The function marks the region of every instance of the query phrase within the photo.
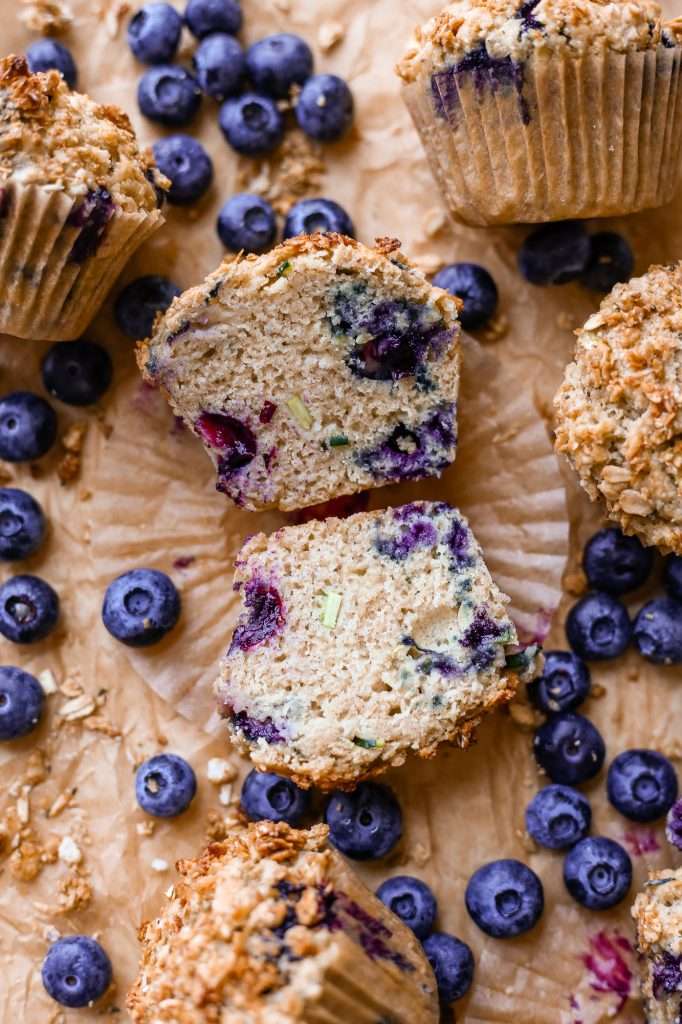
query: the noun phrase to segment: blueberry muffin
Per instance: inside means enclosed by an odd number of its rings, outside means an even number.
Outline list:
[[[0,331],[27,339],[71,339],[79,336],[91,320],[127,259],[164,220],[159,208],[167,182],[139,149],[128,117],[116,107],[98,105],[86,96],[70,90],[57,70],[32,74],[23,58],[10,56],[0,61],[0,290]]]
[[[151,338],[140,346],[138,359],[146,381],[162,386],[175,413],[200,437],[217,468],[217,487],[246,509],[298,509],[387,482],[439,475],[454,459],[456,447],[456,406],[459,372],[459,336],[456,299],[429,284],[422,274],[410,267],[395,243],[384,239],[372,250],[345,236],[320,234],[292,238],[267,254],[224,262],[205,282],[176,299]]]
[[[615,215],[661,205],[671,199],[680,179],[682,137],[677,129],[682,101],[680,72],[682,28],[679,20],[664,24],[659,3],[643,0],[457,0],[420,28],[397,70],[403,81],[405,98],[446,203],[455,219],[477,225],[545,221]]]
[[[682,502],[679,483],[682,466],[682,263],[665,267],[652,267],[644,276],[616,286],[577,334],[578,338],[574,360],[566,369],[563,383],[555,399],[557,450],[568,456],[579,476],[581,484],[593,500],[602,498],[608,514],[628,534],[637,534],[644,543],[682,554]]]
[[[247,541],[236,562],[235,586],[244,606],[222,666],[217,688],[219,707],[233,738],[259,768],[292,776],[301,786],[352,788],[359,780],[403,763],[410,751],[429,758],[445,740],[466,748],[483,713],[513,698],[520,671],[528,670],[533,654],[518,654],[516,631],[506,612],[507,599],[494,585],[465,519],[446,503],[416,502],[402,507],[282,528],[270,537],[260,534]]]
[[[645,1014],[648,1024],[678,1024],[682,1016],[682,869],[655,871],[635,901],[632,912],[637,928],[638,949],[642,956],[642,990],[645,1006]]]
[[[133,1024],[377,1024],[438,1024],[438,1003],[434,976],[413,933],[364,887],[341,856],[328,845],[325,825],[299,832],[285,824],[264,821],[233,832],[224,842],[213,842],[199,859],[179,862],[180,881],[173,886],[161,915],[141,928],[142,958],[139,975],[127,1000]]]

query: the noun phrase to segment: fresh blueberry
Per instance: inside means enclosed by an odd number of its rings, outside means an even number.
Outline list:
[[[246,54],[246,64],[249,76],[256,90],[277,99],[287,98],[293,85],[301,85],[312,75],[313,65],[313,54],[307,43],[299,36],[289,33],[280,33],[263,38],[250,46]]]
[[[638,538],[624,535],[617,527],[609,527],[601,530],[592,536],[586,545],[583,557],[583,567],[591,587],[597,590],[614,595],[619,595],[638,588],[647,580],[653,566],[654,556],[653,549],[644,547]]]
[[[424,952],[432,967],[437,983],[439,997],[442,1004],[447,1005],[463,997],[472,985],[475,965],[471,948],[456,937],[446,933],[437,932],[430,935],[423,943]]]
[[[527,688],[529,697],[533,704],[546,714],[573,710],[583,703],[589,694],[591,682],[589,670],[586,664],[570,651],[546,651],[545,656],[544,667],[541,675],[530,683]]]
[[[170,4],[163,2],[152,2],[143,5],[129,22],[127,31],[128,43],[133,54],[141,62],[151,64],[164,64],[171,61],[177,49],[182,28],[182,18]]]
[[[34,553],[40,546],[44,538],[45,530],[45,519],[40,505],[28,492],[14,488],[0,488],[0,560],[12,561],[23,559]]]
[[[109,987],[112,977],[112,967],[109,958],[98,942],[84,935],[62,937],[52,944],[42,965],[42,982],[48,994],[57,1002],[69,1008],[79,1008],[84,1007],[100,998]]]
[[[636,616],[633,630],[635,646],[641,655],[653,663],[669,665],[682,663],[682,603],[667,597],[654,599],[643,606]]]
[[[275,149],[281,141],[284,133],[284,123],[283,118],[275,102],[271,98],[248,92],[241,96],[227,100],[222,104],[219,114],[219,124],[228,143],[239,153],[249,156],[265,155]]]
[[[244,251],[248,253],[262,253],[270,247],[276,238],[277,227],[275,213],[271,205],[259,195],[241,193],[233,196],[224,204],[219,213],[217,223],[218,234],[223,244],[229,249],[235,252]]]
[[[671,555],[666,558],[664,567],[663,580],[666,589],[670,597],[682,603],[682,556],[675,555]]]
[[[364,781],[352,793],[334,792],[326,807],[325,820],[330,830],[330,841],[345,855],[359,860],[381,858],[392,850],[402,835],[402,812],[393,792],[385,785]]]
[[[605,746],[602,736],[593,724],[583,716],[573,712],[566,712],[552,716],[536,731],[533,746],[536,761],[554,783],[570,786],[579,784],[593,778],[601,769],[605,756]]]
[[[345,81],[337,76],[329,74],[321,74],[308,79],[301,91],[295,107],[296,118],[300,127],[305,134],[317,141],[324,142],[335,142],[347,133],[353,119],[354,105],[352,93]]]
[[[165,312],[175,297],[182,292],[177,286],[166,278],[158,275],[146,275],[136,279],[125,287],[116,300],[114,308],[114,316],[119,329],[131,339],[136,340],[148,337],[152,332],[154,320],[157,314]]]
[[[669,843],[678,849],[682,851],[682,799],[676,801],[670,809],[667,816],[665,834]]]
[[[474,873],[466,886],[465,899],[468,912],[475,924],[488,935],[497,938],[511,938],[527,932],[537,923],[544,909],[544,896],[542,884],[537,875],[526,865],[514,859],[502,859],[485,864]]]
[[[609,594],[594,592],[587,595],[575,604],[570,611],[566,621],[566,636],[571,647],[577,655],[588,661],[604,660],[618,657],[627,649],[632,636],[632,626],[626,609],[619,600]]]
[[[17,667],[3,665],[0,669],[0,740],[9,740],[26,735],[35,729],[39,722],[43,711],[45,696],[44,691],[35,677]]]
[[[586,837],[576,844],[568,853],[564,862],[564,882],[571,896],[580,904],[590,910],[604,910],[614,906],[624,898],[630,887],[632,879],[632,865],[629,855],[620,845],[611,839],[600,837]]]
[[[632,250],[625,238],[615,232],[600,232],[590,237],[590,254],[588,263],[579,281],[590,290],[604,293],[609,292],[617,283],[628,281],[632,275],[634,267],[634,258]]]
[[[195,202],[205,194],[213,179],[213,165],[211,159],[200,142],[185,134],[175,134],[161,139],[154,143],[153,148],[154,157],[159,170],[172,182],[167,197],[170,203],[181,205]]]
[[[142,113],[149,119],[165,125],[174,126],[184,125],[190,121],[198,111],[201,100],[201,91],[194,77],[185,68],[175,65],[164,64],[151,67],[140,79],[137,92],[138,104]]]
[[[394,876],[381,884],[376,893],[377,897],[413,931],[417,938],[423,940],[432,932],[437,914],[437,906],[435,898],[429,886],[419,879],[409,876]]]
[[[107,588],[102,609],[102,619],[106,628],[112,636],[129,646],[140,647],[152,645],[160,641],[175,625],[179,617],[181,605],[179,594],[170,578],[165,574],[156,570],[142,568],[129,571],[117,577]]]
[[[211,33],[220,32],[235,34],[240,30],[242,22],[242,12],[238,0],[189,0],[185,12],[185,20],[190,30],[200,40]]]
[[[54,444],[57,432],[57,420],[54,410],[43,398],[30,392],[15,391],[0,398],[0,458],[10,462],[18,462],[31,461],[44,455]]]
[[[674,767],[666,757],[656,751],[643,749],[634,749],[622,752],[613,761],[608,769],[607,784],[608,798],[614,807],[628,819],[639,822],[649,822],[663,817],[674,803],[678,794],[678,781]]]
[[[526,809],[525,820],[527,832],[536,842],[545,847],[556,850],[569,848],[585,836],[589,831],[592,816],[589,802],[580,792],[567,786],[553,784],[545,787],[538,792]]]
[[[225,33],[212,33],[204,38],[197,48],[193,57],[193,66],[199,85],[204,92],[218,100],[222,100],[238,91],[245,73],[245,60],[242,48],[234,37]]]
[[[107,351],[97,344],[85,340],[68,341],[53,344],[43,359],[41,366],[43,383],[47,391],[54,397],[65,403],[76,406],[84,406],[93,404],[105,393],[111,384],[113,369],[111,359]]]
[[[10,641],[20,644],[32,643],[43,639],[54,629],[59,615],[59,599],[53,588],[45,581],[32,575],[17,575],[7,580],[0,588],[0,633]]]
[[[285,222],[283,234],[284,239],[301,235],[307,235],[317,233],[333,233],[355,238],[355,229],[352,221],[344,209],[334,201],[322,198],[300,200],[289,209]]]
[[[240,803],[243,811],[253,821],[269,820],[278,822],[282,821],[294,827],[300,825],[309,807],[310,797],[308,792],[298,787],[292,780],[277,774],[252,770],[246,777],[243,784]]]
[[[484,326],[494,314],[498,303],[498,291],[495,283],[489,272],[481,266],[473,263],[462,262],[448,265],[434,276],[433,285],[442,288],[462,300],[463,305],[459,312],[459,319],[464,329],[475,330]]]
[[[181,756],[163,753],[146,760],[137,770],[135,778],[135,793],[138,804],[147,813],[156,817],[169,818],[176,817],[186,810],[195,796],[197,788],[196,776],[191,766]]]
[[[573,220],[544,225],[534,230],[525,240],[519,252],[518,263],[521,274],[531,283],[538,285],[563,284],[577,279],[584,271],[589,261],[591,248],[590,239],[582,223]]]
[[[50,38],[43,38],[30,45],[26,52],[26,57],[30,71],[34,73],[39,72],[44,72],[54,69],[60,72],[69,87],[74,89],[77,81],[77,69],[71,52],[62,44]]]

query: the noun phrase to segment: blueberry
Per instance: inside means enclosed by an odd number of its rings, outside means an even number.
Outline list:
[[[43,382],[46,389],[51,395],[67,404],[78,406],[92,405],[110,388],[113,372],[112,361],[107,351],[97,344],[85,340],[68,341],[53,344],[43,359],[41,366]]]
[[[615,232],[600,232],[590,237],[590,256],[586,267],[580,277],[580,283],[591,290],[604,293],[609,292],[617,283],[629,281],[634,269],[634,258],[632,250],[625,238]]]
[[[545,656],[544,667],[541,675],[530,683],[527,687],[529,698],[536,707],[547,714],[573,710],[583,703],[589,694],[591,682],[589,670],[586,664],[570,651],[546,651]]]
[[[201,98],[201,91],[194,77],[185,68],[175,65],[164,64],[151,67],[140,79],[137,92],[138,104],[142,113],[149,119],[165,125],[174,126],[184,125],[192,119],[199,109]]]
[[[225,247],[235,252],[261,253],[268,249],[275,240],[277,231],[276,217],[272,206],[260,196],[246,193],[241,193],[233,196],[224,204],[219,213],[217,223],[218,234]]]
[[[296,118],[300,127],[305,134],[317,141],[324,142],[333,142],[339,140],[348,130],[353,120],[354,104],[352,94],[346,82],[337,76],[328,74],[321,74],[308,79],[300,93],[295,110]]]
[[[437,932],[430,935],[423,943],[424,952],[431,965],[435,975],[441,1003],[447,1005],[463,997],[471,987],[475,967],[473,955],[470,947],[457,938],[446,933]]]
[[[197,48],[193,57],[193,66],[199,85],[204,92],[218,100],[222,100],[238,91],[245,73],[245,59],[241,46],[233,36],[225,33],[212,33],[204,38]]]
[[[53,588],[45,581],[32,575],[17,575],[7,580],[0,588],[0,633],[14,643],[24,644],[36,642],[46,637],[55,627],[59,613],[59,599]]]
[[[608,769],[607,784],[608,798],[614,807],[629,820],[640,822],[651,822],[664,816],[676,800],[678,793],[678,782],[675,770],[668,759],[656,751],[643,749],[634,749],[622,752],[613,761]]]
[[[474,873],[466,886],[465,899],[468,912],[475,924],[488,935],[497,938],[508,938],[517,936],[530,930],[537,923],[544,909],[544,896],[542,884],[537,875],[526,865],[514,859],[502,859],[485,864]]]
[[[283,239],[301,235],[308,235],[316,233],[333,233],[355,238],[355,229],[352,221],[344,209],[334,201],[323,198],[301,200],[291,206],[287,214],[284,226]]]
[[[623,653],[629,645],[632,635],[632,626],[626,608],[614,597],[604,593],[594,592],[587,595],[575,604],[570,611],[566,621],[566,633],[569,644],[575,653],[587,661],[605,660],[617,657]]]
[[[564,882],[571,896],[580,904],[590,910],[604,910],[614,906],[624,898],[630,887],[632,879],[632,865],[629,855],[620,845],[611,839],[600,837],[586,837],[576,844],[568,853],[564,862]]]
[[[176,817],[186,810],[195,796],[197,788],[196,776],[191,766],[179,755],[163,753],[146,760],[137,770],[135,778],[135,793],[138,804],[145,812],[156,817],[169,818]]]
[[[665,834],[669,843],[678,849],[682,851],[682,799],[676,801],[670,809],[667,816]]]
[[[283,821],[295,828],[300,825],[308,809],[310,801],[309,793],[301,789],[291,780],[278,774],[252,770],[246,777],[243,784],[240,801],[242,810],[253,821],[269,820],[278,822]]]
[[[545,787],[538,792],[526,809],[525,820],[527,833],[539,844],[550,849],[560,850],[571,847],[589,832],[592,814],[589,802],[580,792],[567,786],[552,784]]]
[[[50,38],[43,38],[30,45],[26,52],[26,57],[30,71],[34,73],[39,72],[44,72],[54,69],[60,72],[69,87],[74,89],[77,81],[77,69],[71,52],[62,44]]]
[[[388,854],[398,842],[402,834],[402,812],[393,792],[385,785],[364,781],[352,793],[334,792],[328,802],[325,814],[325,820],[330,830],[330,841],[344,854],[358,860],[379,858]]]
[[[242,12],[238,0],[189,0],[185,12],[185,20],[190,30],[197,38],[201,39],[207,35],[216,32],[223,32],[235,35],[241,27],[242,21]]]
[[[112,967],[109,958],[98,942],[84,935],[75,935],[58,939],[49,949],[42,966],[42,982],[47,992],[54,1000],[62,1005],[72,1008],[84,1007],[100,998],[109,987],[112,977]]]
[[[410,928],[419,939],[423,940],[432,932],[437,913],[437,906],[435,898],[429,886],[419,879],[409,876],[395,876],[382,883],[377,890],[376,894],[379,899]]]
[[[175,297],[181,294],[181,289],[166,278],[159,275],[145,275],[128,284],[118,296],[114,308],[114,316],[119,329],[131,339],[136,340],[148,337],[152,332],[154,320],[157,314],[165,312]]]
[[[281,141],[284,133],[284,123],[283,118],[276,104],[271,98],[248,92],[239,97],[226,100],[220,108],[219,117],[220,128],[228,142],[237,152],[249,156],[258,156],[266,154],[275,149]]]
[[[26,735],[34,730],[39,722],[43,711],[45,696],[44,691],[35,677],[17,667],[3,665],[0,669],[0,740],[9,740]]]
[[[569,786],[579,784],[593,778],[601,769],[605,756],[605,746],[602,736],[593,724],[583,716],[573,712],[565,712],[553,716],[536,731],[533,746],[536,761],[553,782]]]
[[[616,527],[609,527],[599,531],[593,535],[586,545],[583,557],[583,567],[591,587],[613,595],[619,595],[638,588],[647,580],[653,566],[654,556],[653,549],[644,547],[638,538],[626,536]]]
[[[518,254],[518,263],[521,274],[531,283],[536,285],[563,284],[577,279],[585,269],[590,257],[590,240],[582,223],[573,220],[544,225],[534,230],[525,240]]]
[[[141,62],[151,64],[164,64],[171,61],[177,49],[182,28],[182,18],[170,4],[163,2],[145,3],[130,20],[127,31],[128,43],[133,54]]]
[[[25,491],[14,488],[0,488],[0,559],[8,561],[20,560],[34,553],[40,546],[44,538],[45,530],[45,520],[41,507],[35,499]]]
[[[675,555],[671,555],[666,558],[664,567],[663,580],[664,584],[669,596],[677,601],[682,602],[682,556]]]
[[[313,54],[307,43],[299,36],[289,33],[280,33],[263,38],[250,46],[246,54],[246,64],[249,76],[256,90],[277,99],[287,98],[294,84],[302,85],[312,74],[313,66]]]
[[[159,169],[172,183],[167,195],[169,202],[179,205],[195,202],[205,194],[213,179],[213,165],[211,159],[200,142],[185,134],[175,134],[158,140],[153,146],[154,158]]]
[[[124,644],[135,647],[149,646],[159,642],[175,625],[179,617],[181,605],[179,594],[170,578],[165,574],[156,570],[142,568],[129,571],[119,576],[110,583],[106,591],[102,611],[102,620],[109,633]]]
[[[498,290],[490,273],[483,267],[473,263],[462,262],[449,265],[436,274],[433,280],[434,285],[444,289],[462,300],[463,305],[459,312],[459,319],[463,328],[467,330],[473,330],[483,327],[493,315],[498,303]]]
[[[655,598],[643,606],[636,616],[633,629],[635,646],[641,655],[653,663],[669,665],[682,663],[682,603],[667,597]]]
[[[54,410],[43,398],[30,392],[15,391],[0,398],[0,458],[10,462],[31,461],[44,455],[54,444],[57,432],[57,420]]]

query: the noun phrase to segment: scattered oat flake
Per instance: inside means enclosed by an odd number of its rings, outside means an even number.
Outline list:
[[[55,677],[50,669],[45,669],[39,673],[38,680],[43,690],[46,695],[51,695],[57,692],[58,689]]]
[[[30,806],[27,794],[20,797],[17,801],[16,809],[17,811],[17,816],[21,824],[27,824],[30,820]]]
[[[136,831],[138,835],[148,837],[154,834],[155,827],[155,822],[152,820],[141,822],[136,823]]]
[[[338,44],[343,38],[345,34],[345,28],[343,24],[333,20],[322,23],[319,28],[317,38],[320,49],[326,52],[330,50]]]
[[[59,0],[20,0],[22,7],[19,13],[19,20],[31,31],[43,35],[57,35],[64,31],[73,21],[73,13],[69,5]]]
[[[83,687],[75,680],[68,678],[58,686],[60,691],[65,697],[74,698],[83,694]]]
[[[423,843],[417,842],[411,850],[411,858],[418,867],[422,867],[426,865],[430,858],[430,851]]]
[[[82,859],[82,852],[71,836],[64,836],[60,842],[58,852],[59,860],[68,865],[75,865],[80,863]]]
[[[219,801],[223,806],[227,806],[231,803],[233,794],[233,788],[231,784],[227,783],[222,785],[219,792]]]
[[[58,714],[66,720],[71,721],[88,717],[95,711],[96,707],[94,699],[89,694],[83,694],[68,701],[58,710]]]
[[[74,794],[75,790],[71,789],[59,794],[47,811],[47,817],[52,818],[58,816],[68,805]]]
[[[114,725],[101,715],[90,714],[84,718],[82,723],[85,728],[91,731],[105,735],[111,738],[118,738],[122,735],[121,730]]]
[[[170,866],[167,861],[161,858],[154,858],[151,862],[151,867],[155,872],[162,873],[168,871]]]
[[[207,777],[209,781],[215,784],[221,784],[235,779],[237,773],[236,770],[230,762],[222,758],[215,757],[209,759],[207,766]]]
[[[439,207],[434,207],[427,211],[422,220],[422,227],[427,237],[431,237],[437,234],[446,224],[446,215],[443,209]]]

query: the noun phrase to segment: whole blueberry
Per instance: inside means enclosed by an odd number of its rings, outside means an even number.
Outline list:
[[[567,786],[552,784],[545,787],[538,792],[526,809],[525,820],[527,832],[536,842],[545,847],[556,850],[569,848],[585,836],[589,831],[592,816],[589,802],[580,792]]]
[[[418,878],[400,875],[388,879],[379,886],[376,893],[377,897],[413,931],[417,938],[423,940],[432,932],[437,914],[437,906],[435,898],[429,886]]]
[[[289,33],[279,33],[263,38],[250,46],[246,54],[246,64],[249,76],[256,90],[277,99],[289,97],[291,87],[295,84],[301,85],[312,75],[313,65],[313,54],[307,43],[299,36]]]
[[[371,859],[383,857],[393,849],[402,835],[402,811],[393,793],[387,786],[371,782],[363,782],[351,793],[333,792],[326,807],[325,820],[330,830],[330,842],[344,854],[358,860]]]
[[[45,533],[45,519],[40,505],[28,492],[14,488],[0,488],[0,559],[8,561],[20,560],[32,554],[41,546]]]
[[[269,153],[277,147],[283,138],[284,124],[283,118],[276,104],[271,98],[248,92],[239,97],[228,99],[222,104],[219,114],[220,127],[228,143],[239,153],[249,156],[259,156]]]
[[[629,645],[632,635],[632,626],[626,609],[621,602],[611,595],[593,591],[576,603],[570,611],[566,621],[566,633],[569,644],[575,653],[587,661],[605,660],[617,657],[623,653]]]
[[[353,96],[346,82],[337,76],[329,74],[321,74],[308,79],[300,92],[295,109],[297,122],[304,133],[315,140],[322,142],[335,142],[347,133],[353,119],[354,107]]]
[[[238,0],[189,0],[185,12],[185,21],[191,32],[200,39],[211,33],[221,32],[236,34],[242,26],[242,12]]]
[[[17,667],[9,666],[0,666],[0,740],[10,740],[26,735],[35,729],[42,715],[45,699],[44,691],[35,677]]]
[[[177,623],[181,607],[180,596],[171,579],[165,573],[155,570],[142,568],[129,571],[119,576],[110,583],[106,591],[102,611],[102,620],[109,633],[124,644],[135,647],[149,646],[159,642]]]
[[[113,372],[112,361],[107,351],[97,344],[85,340],[68,341],[53,344],[43,359],[41,366],[43,383],[46,389],[51,395],[67,404],[78,406],[92,405],[107,391],[111,384]]]
[[[628,819],[639,822],[650,822],[664,816],[677,799],[678,791],[678,781],[674,767],[666,757],[656,751],[644,749],[633,749],[622,752],[614,759],[609,768],[607,778],[607,791],[609,800],[616,809]]]
[[[632,275],[634,267],[634,258],[632,250],[626,239],[614,232],[599,232],[590,237],[590,253],[587,265],[580,277],[581,284],[594,291],[604,293],[609,292],[617,283],[628,281]]]
[[[154,157],[159,170],[170,180],[171,185],[167,195],[169,202],[179,205],[189,204],[196,201],[204,195],[213,180],[213,165],[211,159],[200,142],[185,134],[175,134],[161,139],[154,143],[153,148]]]
[[[643,606],[636,616],[633,629],[635,645],[640,654],[648,660],[656,664],[672,665],[682,663],[682,603],[667,597],[654,599]]]
[[[145,275],[129,283],[117,297],[114,308],[114,316],[119,329],[130,338],[134,340],[144,339],[151,334],[155,317],[159,313],[163,313],[170,305],[174,298],[181,294],[181,289],[165,277],[158,275]]]
[[[34,393],[22,391],[15,391],[0,398],[0,459],[11,462],[31,461],[44,455],[54,444],[57,432],[57,419],[54,410],[44,399]]]
[[[253,821],[269,820],[278,822],[282,821],[294,827],[300,825],[308,809],[310,802],[310,794],[298,787],[292,780],[274,773],[252,770],[246,777],[243,783],[240,802],[242,810]]]
[[[245,60],[242,48],[234,37],[225,33],[212,33],[201,41],[193,56],[193,66],[198,83],[204,92],[218,100],[222,100],[238,91],[245,73]]]
[[[224,204],[219,213],[217,223],[218,234],[223,244],[229,249],[235,252],[244,251],[248,253],[262,253],[270,247],[276,238],[277,226],[275,213],[271,205],[263,198],[255,194],[241,193],[233,196]]]
[[[498,303],[498,292],[497,287],[490,273],[482,266],[472,263],[463,262],[448,265],[436,274],[433,280],[435,286],[442,288],[462,300],[463,305],[459,312],[459,319],[464,329],[473,330],[483,327],[493,315]]]
[[[176,65],[165,64],[154,66],[144,73],[139,82],[137,92],[138,104],[142,113],[149,119],[165,125],[174,126],[184,125],[190,121],[198,111],[201,100],[201,91],[195,78],[184,68]]]
[[[98,942],[84,935],[62,937],[52,944],[42,965],[42,982],[48,994],[57,1002],[67,1007],[74,1008],[84,1007],[100,998],[109,987],[112,977],[112,967],[109,958]]]
[[[578,656],[570,651],[546,651],[542,674],[527,686],[529,698],[536,707],[547,714],[573,710],[583,703],[590,691],[591,681],[588,667]]]
[[[178,816],[188,808],[196,793],[197,787],[196,776],[191,766],[179,755],[163,753],[146,760],[137,770],[135,778],[135,793],[138,804],[147,813],[156,817],[169,818]]]
[[[430,935],[423,943],[424,952],[432,967],[436,979],[440,1003],[447,1005],[463,997],[472,985],[475,965],[471,948],[456,937],[446,933],[437,932]]]
[[[31,44],[26,51],[26,58],[31,73],[44,72],[54,69],[60,72],[69,87],[74,89],[77,81],[77,69],[71,52],[62,44],[51,38],[42,38]]]
[[[0,634],[14,643],[25,644],[36,642],[46,637],[55,627],[59,614],[59,599],[55,591],[47,582],[33,575],[16,575],[0,586]]]
[[[564,882],[571,896],[580,904],[590,910],[604,910],[614,906],[624,898],[630,887],[632,879],[632,865],[629,855],[619,844],[610,839],[602,837],[586,837],[577,843],[568,853],[564,862]]]
[[[614,595],[619,595],[638,588],[647,580],[653,566],[654,556],[653,549],[644,547],[638,538],[626,536],[617,527],[609,527],[596,532],[586,544],[583,556],[583,567],[591,588]]]
[[[671,845],[682,851],[682,799],[676,801],[670,809],[667,815],[665,832],[666,838]]]
[[[292,205],[287,214],[284,226],[283,235],[284,240],[295,236],[318,233],[333,233],[355,238],[355,229],[352,221],[344,209],[334,201],[324,198],[303,199]]]
[[[573,712],[565,712],[550,717],[535,733],[533,748],[536,761],[553,782],[570,786],[579,784],[593,778],[601,769],[605,756],[605,745],[601,734],[589,720],[581,715]]]
[[[163,64],[171,61],[177,49],[182,28],[182,18],[170,4],[163,2],[145,3],[130,20],[127,31],[128,43],[133,54],[141,62],[151,64]]]
[[[521,274],[531,283],[538,285],[563,284],[577,279],[584,271],[589,261],[591,249],[590,239],[582,223],[574,221],[565,221],[543,225],[531,232],[524,241],[518,255],[518,263]]]
[[[466,887],[465,900],[468,912],[475,924],[488,935],[497,938],[508,938],[517,936],[530,930],[537,923],[544,909],[544,894],[542,884],[537,875],[526,865],[514,859],[502,859],[485,864],[473,874]]]
[[[663,578],[664,585],[670,597],[682,603],[682,556],[674,555],[670,555],[665,559]]]

